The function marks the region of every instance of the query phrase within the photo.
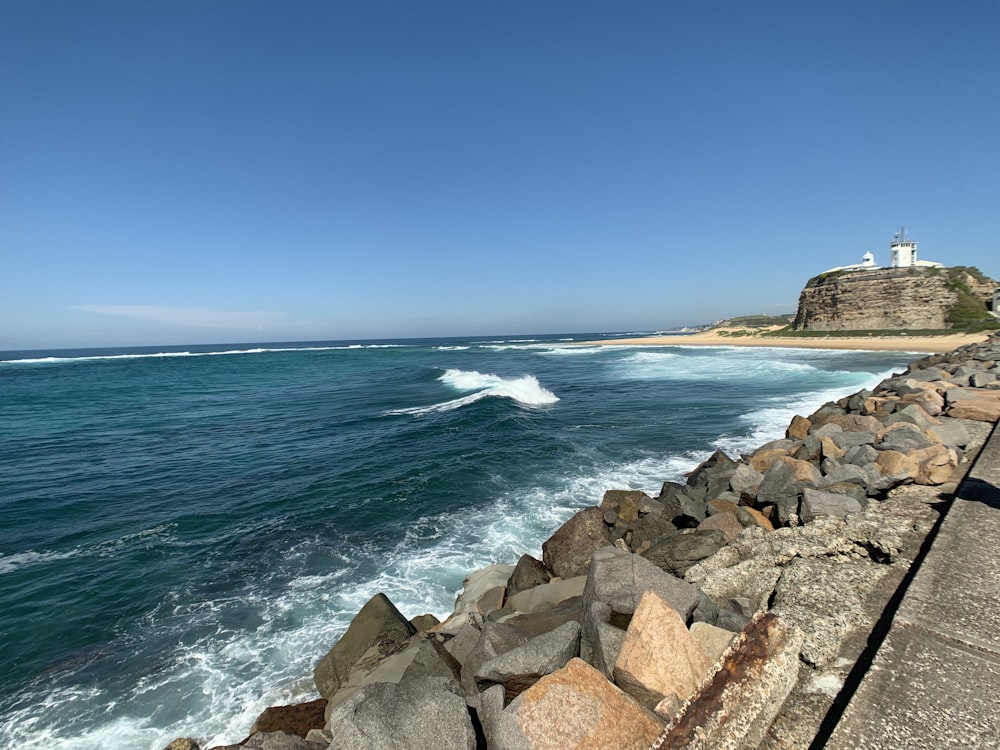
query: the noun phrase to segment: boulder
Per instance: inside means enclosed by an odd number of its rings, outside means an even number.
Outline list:
[[[199,744],[194,740],[190,738],[177,738],[169,743],[163,750],[200,750]]]
[[[609,531],[603,519],[603,511],[595,506],[579,511],[560,527],[543,545],[543,562],[548,569],[561,578],[570,578],[586,574],[589,568],[591,556],[594,551],[611,543]]]
[[[507,583],[514,572],[516,566],[504,565],[491,565],[468,574],[463,581],[463,589],[457,597],[453,611],[453,615],[461,615],[469,612],[484,616],[490,612],[503,606]]]
[[[842,494],[826,492],[810,488],[804,488],[802,497],[800,515],[801,520],[806,523],[810,522],[820,516],[826,516],[843,518],[849,514],[860,512],[863,508],[860,502],[852,497]]]
[[[472,696],[481,691],[476,676],[482,666],[498,656],[527,643],[533,636],[506,622],[485,622],[474,647],[462,662],[461,673],[461,684],[466,696]]]
[[[503,685],[505,702],[508,703],[543,676],[561,669],[571,658],[578,657],[581,627],[578,622],[570,621],[549,632],[541,634],[514,648],[496,656],[482,664],[475,672],[475,681],[481,692],[496,684]]]
[[[971,441],[971,437],[968,429],[962,421],[954,419],[949,419],[939,424],[928,428],[927,433],[937,438],[941,443],[947,447],[964,449]]]
[[[326,745],[307,740],[296,735],[278,731],[273,732],[257,732],[242,743],[240,747],[246,750],[326,750]]]
[[[439,619],[432,614],[427,613],[413,617],[409,621],[411,625],[417,633],[420,633],[428,631],[441,624]]]
[[[311,729],[323,729],[325,722],[325,711],[327,703],[327,699],[321,698],[305,703],[270,707],[266,709],[257,717],[250,731],[251,735],[261,732],[268,733],[279,731],[305,738]]]
[[[796,415],[792,419],[786,431],[786,438],[796,440],[805,440],[808,435],[812,424],[810,420],[802,416]]]
[[[619,648],[624,640],[624,629],[646,591],[653,590],[677,610],[684,621],[688,619],[700,602],[701,594],[694,586],[667,573],[640,556],[608,546],[595,552],[584,593],[583,632],[581,640],[581,657],[609,676]]]
[[[1000,420],[1000,400],[984,398],[958,400],[948,407],[946,412],[949,417],[980,421],[993,422]]]
[[[881,450],[894,450],[905,453],[911,450],[921,449],[935,445],[936,441],[919,427],[909,422],[901,422],[888,425],[882,432],[877,448]]]
[[[695,622],[691,626],[689,631],[692,637],[698,642],[709,661],[714,665],[720,659],[735,637],[733,632],[704,622]]]
[[[736,514],[737,519],[744,528],[751,527],[751,526],[760,528],[766,531],[774,531],[774,524],[760,511],[748,506],[742,506],[737,509]]]
[[[599,507],[603,510],[612,510],[620,518],[627,523],[631,523],[638,519],[640,508],[648,507],[652,499],[642,491],[636,490],[608,490],[604,495]]]
[[[749,464],[740,463],[730,478],[730,487],[733,492],[742,497],[748,496],[752,498],[756,497],[757,489],[762,481],[764,475],[759,471]]]
[[[539,585],[547,583],[551,579],[551,574],[542,562],[527,554],[523,554],[519,559],[506,585],[506,601],[517,594]]]
[[[508,600],[508,606],[517,612],[529,613],[557,607],[560,603],[583,594],[587,576],[578,576],[573,578],[554,581],[539,585],[517,594]]]
[[[712,529],[706,529],[672,535],[662,538],[653,544],[643,556],[658,567],[675,576],[680,577],[695,563],[713,554],[727,543],[726,535],[720,531]],[[734,515],[733,520],[736,526],[740,526]],[[709,522],[710,518],[702,522],[702,525]]]
[[[864,432],[877,433],[883,426],[882,422],[878,419],[872,416],[867,416],[859,414],[841,414],[831,416],[829,419],[825,420],[825,424],[833,424],[839,426],[844,432]]]
[[[713,514],[699,525],[697,531],[717,531],[723,534],[726,542],[731,542],[736,540],[742,531],[743,527],[736,515],[737,506],[733,506],[731,511],[721,513]]]
[[[783,457],[775,462],[765,474],[757,493],[757,502],[761,504],[774,505],[777,509],[780,524],[787,524],[793,514],[797,514],[800,494],[806,483],[814,483],[820,479],[819,472],[813,464],[788,457]]]
[[[938,419],[930,415],[918,404],[912,403],[888,415],[884,420],[885,424],[889,425],[899,422],[908,422],[924,429],[939,423]]]
[[[615,748],[619,750],[647,750],[660,731],[662,723],[655,715],[640,706],[597,671],[580,659],[572,659],[564,668],[544,677],[516,698],[498,718],[494,735],[496,747],[500,750],[538,750],[553,748],[569,750],[593,750],[597,748]]]
[[[721,667],[684,708],[682,712],[661,734],[652,745],[662,750],[713,750],[717,748],[753,748],[759,745],[785,699],[796,683],[799,668],[798,653],[803,635],[770,613],[755,618],[740,635],[726,653]]]
[[[957,455],[955,451],[939,444],[935,444],[926,448],[911,451],[910,456],[917,462],[917,472],[914,480],[915,484],[933,486],[943,484],[950,480],[958,463]]]
[[[338,746],[358,750],[383,750],[387,748],[434,748],[438,750],[475,750],[476,737],[465,699],[448,689],[440,679],[423,678],[398,684],[378,683],[365,686],[331,711],[328,727]]]
[[[367,654],[373,661],[404,650],[415,630],[384,594],[379,593],[366,603],[354,618],[343,636],[319,662],[314,670],[314,680],[320,695],[328,700],[347,682],[357,662]],[[374,652],[368,655],[370,648]]]
[[[653,591],[647,591],[642,597],[629,625],[624,643],[613,668],[615,683],[640,703],[651,710],[669,694],[674,693],[682,700],[686,700],[707,676],[711,663],[699,644],[688,631],[678,612]]]

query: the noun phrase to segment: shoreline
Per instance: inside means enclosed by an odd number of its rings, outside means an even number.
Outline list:
[[[984,342],[990,337],[990,332],[971,334],[953,334],[937,336],[849,337],[836,336],[822,337],[763,337],[756,334],[738,336],[722,334],[726,328],[702,333],[646,336],[576,342],[577,346],[719,346],[774,348],[788,348],[935,353],[947,353],[966,345]]]

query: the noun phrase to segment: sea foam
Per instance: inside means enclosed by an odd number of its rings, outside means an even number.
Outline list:
[[[454,369],[448,369],[437,379],[456,390],[470,393],[461,397],[427,406],[403,408],[387,411],[388,414],[416,416],[451,411],[487,398],[506,398],[526,406],[538,406],[554,404],[559,401],[558,397],[550,391],[541,386],[536,377],[528,375],[517,378],[505,378],[492,374],[484,374],[477,371],[466,371]]]

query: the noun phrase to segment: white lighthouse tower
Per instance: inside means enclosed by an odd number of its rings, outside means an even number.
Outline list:
[[[891,256],[891,267],[908,267],[917,265],[917,243],[908,237],[905,231],[905,227],[901,227],[900,232],[895,234],[890,244]]]

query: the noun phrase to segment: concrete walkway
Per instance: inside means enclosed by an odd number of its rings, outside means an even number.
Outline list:
[[[1000,748],[1000,427],[996,427],[960,487],[954,501],[908,589],[871,666],[824,747],[831,750],[884,749]]]

